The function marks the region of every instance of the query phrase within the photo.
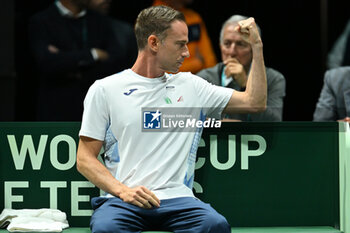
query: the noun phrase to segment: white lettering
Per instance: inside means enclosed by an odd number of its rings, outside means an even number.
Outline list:
[[[196,193],[203,193],[203,190],[202,186],[198,183],[194,181],[193,184],[193,188]]]
[[[201,121],[196,121],[196,127],[198,128],[202,128],[203,124],[203,122]]]
[[[162,119],[163,121],[162,127],[165,128],[169,128],[169,125],[166,124],[166,120],[164,118]]]
[[[7,208],[12,209],[12,203],[15,202],[23,202],[23,196],[21,195],[12,195],[12,189],[15,188],[28,188],[29,186],[29,182],[27,181],[6,181],[8,182],[4,182],[4,207]]]
[[[171,121],[170,119],[170,123],[171,127],[176,128],[178,124],[178,121]]]
[[[58,209],[58,200],[57,202],[58,196],[58,188],[66,188],[67,186],[67,182],[65,181],[41,181],[40,183],[40,187],[43,188],[49,188],[50,204],[50,208],[53,209]]]
[[[95,186],[91,183],[87,181],[72,181],[71,184],[71,215],[74,216],[91,216],[93,212],[91,209],[87,209],[83,210],[79,209],[79,202],[88,202],[91,200],[90,199],[89,195],[79,195],[79,188],[94,188]]]
[[[242,135],[241,138],[241,169],[244,170],[248,170],[249,166],[248,161],[249,156],[259,156],[263,154],[266,150],[266,142],[264,138],[262,136],[258,135]],[[254,141],[258,143],[259,145],[258,149],[256,150],[250,150],[248,149],[248,145],[249,141]]]
[[[182,128],[185,126],[185,122],[183,121],[179,121],[178,125],[181,129]]]
[[[209,128],[210,126],[211,120],[210,119],[203,122],[203,127],[205,128]]]
[[[186,126],[187,127],[191,127],[191,128],[195,127],[196,119],[193,118],[191,121],[191,119],[187,119]]]
[[[56,169],[61,170],[68,170],[74,166],[76,161],[76,144],[74,140],[71,136],[65,135],[59,135],[55,137],[51,140],[50,147],[50,159],[52,164]],[[63,164],[58,161],[58,144],[61,142],[65,142],[68,144],[69,150],[69,158],[67,162]]]
[[[18,148],[15,137],[14,135],[7,135],[12,157],[16,168],[16,170],[23,170],[24,165],[26,156],[28,151],[33,170],[40,170],[48,137],[48,135],[41,135],[37,152],[35,150],[33,142],[32,137],[31,135],[24,135],[23,138],[20,152],[19,153]]]
[[[236,139],[235,135],[229,135],[228,142],[228,159],[226,163],[220,163],[218,160],[218,155],[217,150],[218,152],[217,143],[217,135],[210,135],[210,159],[211,163],[216,169],[221,170],[227,170],[231,168],[235,164],[236,158]]]

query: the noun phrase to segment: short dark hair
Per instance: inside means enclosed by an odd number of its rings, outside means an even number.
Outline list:
[[[185,17],[184,17],[183,13],[166,6],[152,6],[141,11],[137,17],[134,29],[138,47],[139,51],[140,50],[144,49],[147,44],[148,37],[151,35],[157,35],[162,41],[166,36],[166,30],[170,28],[171,23],[176,20],[185,21]]]

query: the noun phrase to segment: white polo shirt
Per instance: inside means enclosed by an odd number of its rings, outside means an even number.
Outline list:
[[[181,108],[185,109],[198,108],[202,110],[196,117],[200,118],[213,117],[220,119],[221,113],[231,97],[233,90],[213,85],[201,78],[188,72],[172,75],[166,74],[162,77],[152,79],[141,76],[129,69],[119,73],[97,81],[90,87],[84,102],[84,111],[81,129],[79,135],[104,141],[105,157],[105,164],[114,177],[129,187],[144,186],[153,192],[160,199],[165,199],[188,196],[193,196],[192,188],[194,176],[195,159],[199,141],[201,137],[202,129],[198,129],[192,132],[166,132],[155,129],[150,132],[143,132],[144,122],[143,108]]]

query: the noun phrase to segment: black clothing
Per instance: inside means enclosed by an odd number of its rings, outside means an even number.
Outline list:
[[[122,48],[118,41],[114,35],[109,18],[93,11],[87,10],[84,16],[77,18],[66,17],[61,15],[56,5],[52,4],[49,8],[33,16],[30,21],[29,28],[30,43],[40,76],[37,110],[37,120],[44,121],[81,121],[83,109],[83,100],[88,89],[92,83],[96,80],[120,71],[130,66],[125,63],[124,55],[117,50]],[[108,52],[110,58],[106,61],[95,61],[91,52],[91,48],[98,48]],[[50,52],[48,48],[50,45],[55,47],[60,51],[56,52]]]

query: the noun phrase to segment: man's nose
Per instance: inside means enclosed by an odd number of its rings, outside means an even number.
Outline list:
[[[182,57],[186,58],[190,57],[190,55],[187,45],[186,46],[185,50],[182,54]]]
[[[232,43],[229,49],[229,53],[231,57],[237,56],[236,55],[236,50],[235,43]]]

